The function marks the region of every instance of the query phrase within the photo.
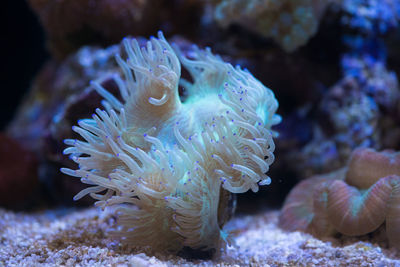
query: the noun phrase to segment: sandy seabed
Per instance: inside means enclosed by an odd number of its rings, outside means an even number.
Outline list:
[[[233,232],[237,247],[228,248],[221,256],[213,260],[187,260],[177,256],[151,253],[150,250],[133,248],[123,245],[108,237],[108,233],[115,220],[111,212],[103,212],[95,207],[83,210],[54,210],[37,213],[17,213],[0,209],[0,266],[400,266],[400,253],[393,249],[388,249],[383,237],[378,234],[373,237],[351,238],[338,237],[321,241],[307,234],[299,232],[285,232],[278,228],[278,211],[267,211],[257,215],[238,215],[229,222],[228,226]]]

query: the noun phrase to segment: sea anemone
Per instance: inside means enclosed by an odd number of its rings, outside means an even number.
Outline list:
[[[66,139],[65,143],[69,146],[64,152],[80,167],[76,170],[61,168],[62,173],[81,178],[82,182],[92,186],[83,190],[74,197],[75,201],[88,194],[97,201],[96,205],[103,208],[116,205],[120,230],[117,234],[124,241],[134,246],[149,246],[155,250],[176,252],[185,247],[202,250],[224,248],[229,241],[228,234],[222,229],[226,221],[231,193],[242,193],[252,189],[255,193],[260,186],[272,182],[266,173],[274,160],[274,145],[271,127],[280,122],[280,117],[274,113],[279,105],[272,91],[265,87],[247,71],[223,62],[220,57],[212,54],[209,49],[204,50],[194,47],[188,58],[183,56],[179,49],[173,50],[160,32],[157,38],[151,38],[145,47],[140,47],[136,40],[127,38],[123,41],[127,57],[126,61],[117,54],[116,59],[126,77],[121,77],[117,74],[111,74],[91,84],[104,99],[102,104],[106,110],[97,109],[91,119],[80,120],[72,129],[85,140]],[[115,97],[102,86],[102,81],[112,78],[118,86],[120,95]],[[193,83],[181,78],[181,62],[192,76]],[[181,101],[178,91],[179,84],[188,92],[186,99]]]

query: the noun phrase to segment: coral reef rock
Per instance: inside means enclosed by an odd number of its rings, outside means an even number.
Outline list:
[[[400,146],[400,141],[398,121],[398,106],[400,102],[400,92],[396,74],[385,67],[384,63],[369,56],[356,57],[352,56],[345,56],[342,61],[344,77],[326,92],[320,102],[318,108],[317,116],[313,121],[313,138],[298,151],[291,152],[288,157],[298,163],[294,166],[300,177],[308,177],[315,174],[329,172],[344,166],[355,148],[360,147],[371,147],[376,149],[395,148]]]
[[[7,133],[14,138],[27,149],[36,153],[39,162],[39,180],[49,194],[53,203],[64,202],[82,189],[79,182],[64,177],[60,177],[59,168],[70,161],[62,153],[64,147],[63,140],[74,133],[71,128],[79,118],[90,115],[95,107],[99,106],[102,98],[94,89],[87,86],[90,80],[96,79],[100,75],[105,75],[120,72],[113,56],[121,50],[117,44],[104,49],[96,47],[83,47],[76,53],[71,55],[61,62],[50,61],[44,67],[36,78],[30,91],[19,108],[14,119],[8,126]],[[114,84],[105,82],[104,86],[112,91]]]
[[[256,32],[263,36],[272,38],[288,52],[291,52],[300,46],[305,45],[308,39],[317,32],[319,21],[323,14],[326,7],[333,1],[305,0],[265,0],[261,1],[257,0],[246,1],[238,0],[221,0],[215,2],[215,18],[220,25],[225,27],[231,24],[238,24]]]
[[[25,148],[14,139],[1,132],[0,137],[0,205],[4,207],[15,208],[19,208],[26,207],[34,192],[38,185],[38,162],[35,154]]]
[[[154,33],[163,25],[162,22],[169,21],[170,23],[165,26],[166,30],[178,32],[174,27],[179,28],[179,32],[184,32],[185,27],[193,26],[200,17],[202,9],[202,2],[194,0],[187,1],[175,0],[170,1],[148,0],[102,0],[98,1],[88,0],[63,0],[59,1],[45,0],[29,0],[31,6],[38,15],[47,34],[49,46],[52,53],[58,58],[63,58],[69,53],[76,50],[84,45],[108,45],[119,42],[122,38],[128,35],[145,35]],[[181,15],[176,16],[177,12]]]

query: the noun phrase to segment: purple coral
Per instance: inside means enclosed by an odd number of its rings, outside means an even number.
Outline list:
[[[342,5],[347,14],[342,20],[343,23],[364,33],[371,34],[382,34],[397,27],[400,16],[400,3],[396,0],[344,0]]]
[[[317,173],[327,172],[343,167],[349,157],[352,150],[358,147],[369,147],[381,149],[387,141],[384,132],[391,130],[381,126],[384,121],[388,120],[387,114],[396,113],[396,109],[400,101],[400,91],[396,74],[385,67],[385,63],[367,55],[361,56],[347,55],[342,58],[343,77],[339,82],[329,89],[322,99],[318,108],[319,114],[313,128],[314,138],[302,148],[301,152],[292,152],[293,160],[300,160],[299,169],[304,177]]]

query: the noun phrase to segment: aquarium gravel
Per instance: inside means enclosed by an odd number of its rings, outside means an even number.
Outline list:
[[[400,254],[393,249],[386,249],[387,246],[379,234],[357,238],[341,237],[328,239],[321,241],[314,238],[310,235],[300,232],[286,232],[278,228],[278,211],[267,211],[254,215],[238,215],[229,222],[228,227],[232,230],[237,247],[231,247],[216,260],[187,260],[179,256],[160,254],[152,254],[150,250],[130,248],[107,237],[113,223],[115,219],[110,211],[100,213],[94,208],[80,210],[58,210],[30,213],[17,213],[0,209],[0,266],[400,266]]]

